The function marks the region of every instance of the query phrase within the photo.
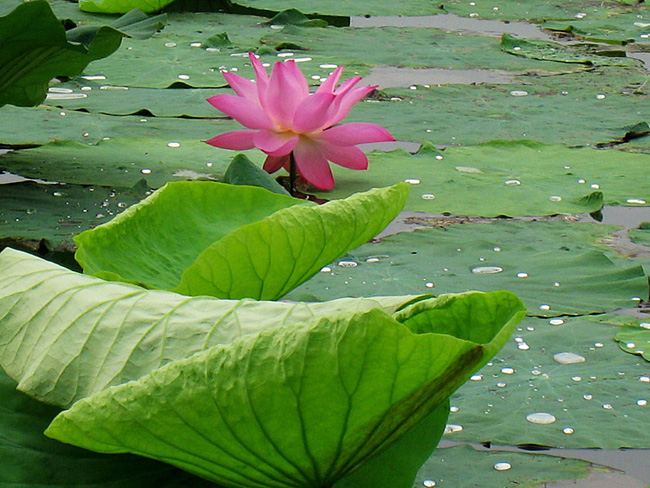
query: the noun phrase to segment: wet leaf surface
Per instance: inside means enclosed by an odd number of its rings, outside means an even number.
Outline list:
[[[444,293],[471,290],[511,290],[523,299],[530,315],[552,317],[564,315],[600,312],[637,305],[635,298],[647,295],[647,279],[642,268],[629,261],[614,257],[594,241],[604,238],[615,228],[598,224],[559,222],[535,222],[525,221],[457,225],[397,234],[374,244],[365,244],[329,267],[287,296],[294,299],[310,296],[325,300],[338,296],[394,295],[398,289],[409,293]]]

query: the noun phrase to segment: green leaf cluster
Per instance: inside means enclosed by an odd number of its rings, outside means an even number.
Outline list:
[[[371,462],[412,430],[441,433],[448,412],[446,398],[505,343],[525,311],[517,297],[507,292],[475,293],[428,298],[345,299],[319,304],[217,300],[203,297],[189,298],[170,292],[145,290],[133,285],[109,282],[76,273],[26,254],[7,249],[0,254],[0,364],[23,392],[49,403],[70,408],[59,414],[47,429],[48,436],[100,452],[134,453],[166,462],[225,486],[366,486],[347,476]],[[27,483],[34,475],[17,467],[11,476]],[[420,461],[430,453],[430,440],[417,448]],[[400,466],[414,478],[416,467],[410,459]],[[48,442],[38,437],[37,446]]]

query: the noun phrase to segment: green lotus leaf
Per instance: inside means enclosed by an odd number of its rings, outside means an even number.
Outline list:
[[[118,49],[125,33],[118,29],[122,28],[128,31],[131,24],[140,24],[132,30],[140,37],[143,18],[137,14],[130,14],[124,19],[118,19],[117,27],[107,26],[85,26],[70,30],[68,35],[46,1],[34,1],[21,4],[6,16],[0,18],[0,43],[3,47],[0,53],[0,65],[4,66],[0,79],[0,105],[11,104],[19,106],[35,106],[44,101],[50,80],[57,76],[75,76],[80,74],[90,62],[106,57]]]
[[[413,296],[373,299],[343,299],[320,304],[217,300],[206,298],[191,298],[164,291],[148,291],[134,285],[110,282],[74,272],[26,253],[7,248],[0,255],[0,364],[11,378],[19,383],[18,388],[41,401],[60,406],[67,406],[79,399],[114,385],[136,379],[172,360],[184,358],[213,345],[229,343],[241,336],[284,325],[312,323],[317,317],[348,315],[378,308],[390,314],[409,303]]]
[[[133,9],[138,9],[148,13],[159,11],[174,0],[79,0],[79,9],[87,12],[108,13],[125,13]]]
[[[170,363],[135,381],[105,390],[76,403],[68,410],[59,414],[45,432],[47,436],[85,448],[106,453],[134,453],[164,461],[227,487],[328,487],[359,467],[367,458],[381,452],[440,406],[471,374],[501,348],[524,313],[520,300],[508,292],[480,293],[475,292],[420,301],[392,315],[378,309],[333,318],[325,316],[306,324],[300,323],[264,330]]]
[[[120,276],[126,280],[140,282],[151,288],[170,289],[186,295],[209,295],[221,298],[249,298],[271,300],[279,298],[318,272],[325,264],[369,240],[382,230],[401,210],[408,194],[408,185],[403,183],[387,188],[374,190],[320,206],[258,188],[209,182],[171,182],[147,199],[131,207],[107,224],[81,234],[75,240],[78,246],[77,259],[87,274],[111,273],[111,277]]]
[[[642,323],[625,325],[617,332],[615,339],[618,343],[620,349],[631,354],[639,355],[647,361],[650,361],[650,323],[646,322],[640,322]]]

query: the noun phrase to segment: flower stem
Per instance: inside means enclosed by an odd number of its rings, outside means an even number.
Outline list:
[[[297,178],[297,169],[295,159],[292,151],[290,154],[290,178],[289,176],[290,184],[290,188],[289,190],[291,195],[294,196],[296,195],[296,190],[295,186]]]

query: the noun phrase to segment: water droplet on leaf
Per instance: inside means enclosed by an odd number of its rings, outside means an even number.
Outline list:
[[[536,412],[530,414],[526,416],[526,420],[531,423],[543,425],[553,424],[556,420],[556,417],[549,413],[543,412]]]

